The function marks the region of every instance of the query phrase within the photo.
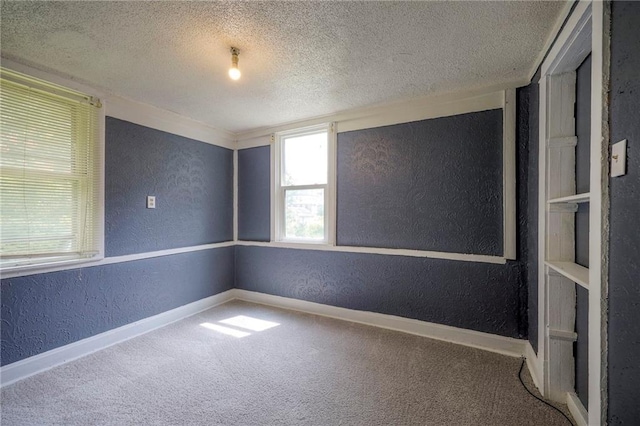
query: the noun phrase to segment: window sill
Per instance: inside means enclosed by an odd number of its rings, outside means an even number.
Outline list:
[[[80,265],[92,266],[91,264],[98,262],[104,259],[104,255],[98,255],[90,258],[54,261],[43,263],[9,267],[0,269],[0,277],[3,279],[18,277],[26,275],[30,275],[54,272],[70,269],[76,269]]]

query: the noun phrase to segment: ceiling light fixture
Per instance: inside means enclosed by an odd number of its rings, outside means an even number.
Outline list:
[[[231,51],[232,66],[229,70],[229,77],[233,80],[237,80],[241,77],[241,73],[238,67],[238,63],[239,49],[235,48],[236,47],[231,47],[230,51]]]

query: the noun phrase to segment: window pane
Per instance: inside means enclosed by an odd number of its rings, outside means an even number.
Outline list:
[[[77,250],[75,226],[78,220],[78,182],[62,178],[55,179],[29,178],[14,178],[10,176],[1,176],[0,181],[0,212],[2,219],[2,226],[0,230],[0,253],[13,256],[35,254],[72,252]]]
[[[283,140],[284,159],[283,176],[282,186],[299,185],[327,184],[327,132],[287,138]]]
[[[324,240],[324,189],[308,189],[306,190],[285,190],[285,238],[292,239],[309,239]]]

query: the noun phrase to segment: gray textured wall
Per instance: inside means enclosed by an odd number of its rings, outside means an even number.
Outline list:
[[[589,295],[588,290],[575,283],[576,291],[576,332],[578,336],[575,349],[575,390],[584,407],[588,409],[588,383],[589,379],[588,356],[588,347],[589,343],[588,332],[588,321]]]
[[[531,84],[525,88],[528,98],[528,118],[527,123],[528,129],[528,139],[527,143],[528,161],[526,168],[518,174],[526,173],[527,179],[527,191],[526,236],[527,256],[525,260],[526,264],[526,278],[528,293],[528,339],[536,353],[538,349],[538,234],[538,192],[539,174],[538,170],[539,164],[538,158],[539,134],[539,84],[540,72],[538,71],[532,80]]]
[[[530,254],[530,250],[528,246],[528,232],[530,220],[528,216],[529,208],[529,182],[528,169],[531,158],[529,150],[529,134],[530,94],[529,87],[516,89],[516,210],[517,224],[516,255],[517,261],[513,262],[519,270],[518,280],[519,286],[518,317],[525,318],[521,321],[525,324],[525,330],[521,333],[523,338],[528,338],[529,334],[528,307],[528,289],[527,285],[528,269],[528,261]]]
[[[5,365],[37,354],[215,294],[234,287],[234,248],[230,247],[102,266],[86,268],[1,280],[1,364]],[[106,125],[105,216],[106,227],[105,238],[106,254],[110,256],[201,244],[232,239],[233,167],[232,151],[108,117]],[[145,208],[146,195],[157,195],[157,207],[154,211]]]
[[[242,246],[236,246],[236,288],[305,300],[352,309],[395,315],[522,339],[526,331],[526,314],[518,315],[519,309],[521,285],[518,278],[520,270],[513,262],[503,265],[382,255]]]
[[[234,276],[234,247],[221,248],[129,262],[28,276],[3,280],[1,288],[1,364],[5,365],[183,305],[233,288]]]
[[[590,184],[590,155],[591,111],[591,56],[589,55],[577,70],[576,93],[576,133],[578,140],[576,148],[576,193],[582,193],[589,192]],[[575,259],[578,264],[588,267],[589,263],[589,204],[581,204],[575,216]]]
[[[417,249],[448,252],[493,255],[503,255],[502,190],[502,110],[499,109],[342,133],[338,134],[337,159],[337,245]]]
[[[590,54],[577,69],[576,88],[576,103],[575,107],[576,133],[578,140],[576,148],[576,193],[589,192],[590,184],[590,151],[591,129],[591,58]],[[575,386],[576,392],[584,406],[588,409],[588,330],[589,326],[588,319],[588,291],[576,284],[576,331],[578,335],[575,354]],[[589,204],[579,204],[579,210],[575,215],[575,259],[576,263],[589,267]]]
[[[236,287],[356,309],[393,314],[515,337],[527,337],[527,296],[526,279],[528,188],[526,173],[529,159],[528,144],[528,98],[525,92],[519,92],[518,101],[517,167],[519,171],[517,188],[518,240],[518,261],[502,265],[495,265],[378,255],[361,255],[316,251],[264,249],[237,246]],[[363,185],[370,172],[364,157],[383,163],[386,157],[412,156],[424,147],[416,147],[420,140],[424,143],[445,138],[444,129],[451,130],[451,123],[461,122],[462,133],[473,133],[464,125],[471,118],[464,116],[454,116],[443,125],[441,119],[436,120],[437,138],[428,135],[422,123],[405,124],[388,128],[351,132],[345,144],[344,134],[338,135],[342,146],[338,152],[338,223],[344,223],[345,205],[353,205],[352,197],[361,196],[354,188]],[[268,162],[269,150],[265,149],[247,157],[246,170],[252,171],[251,182],[269,181],[268,167],[258,167],[257,162]],[[493,165],[495,191],[502,191],[501,139],[477,142],[493,146],[487,162]],[[412,174],[406,177],[417,195],[421,188],[440,185],[444,178],[431,170],[430,179],[420,180]],[[494,126],[502,121],[500,110],[472,114],[479,119],[487,119],[487,126],[493,130],[479,134],[502,134]],[[377,189],[387,188],[386,196],[393,197],[395,193],[384,180],[384,175],[378,174],[374,182]],[[371,201],[369,206],[360,198],[356,204],[371,211],[371,216],[378,216],[378,200]],[[475,182],[475,170],[482,177],[486,172],[483,166],[464,170],[467,180]],[[405,234],[400,247],[410,247],[417,240]],[[394,149],[375,149],[368,153],[366,145],[370,141],[374,149],[379,143]],[[387,226],[377,233],[383,236],[395,232]],[[462,242],[465,235],[451,234],[450,240]],[[338,241],[343,241],[344,226],[338,226]],[[352,215],[348,222],[356,229],[361,228]],[[498,214],[492,217],[502,225],[501,203]],[[401,186],[400,175],[392,173],[391,177]],[[363,145],[355,150],[350,141],[354,140]],[[380,140],[372,139],[379,131],[385,137]],[[419,223],[424,219],[413,215],[410,219]],[[470,212],[462,212],[457,216],[466,217]],[[254,170],[261,170],[262,176],[255,175]],[[443,211],[449,211],[449,206],[441,206]],[[356,179],[355,187],[349,180]],[[483,126],[478,121],[473,126]]]
[[[107,257],[233,240],[233,151],[113,118],[107,117],[106,126],[105,167],[105,249]],[[146,209],[146,195],[156,195],[156,209]]]
[[[589,192],[590,184],[590,151],[591,117],[591,56],[590,54],[578,68],[576,74],[576,103],[575,107],[576,129],[576,135],[578,139],[578,143],[576,147],[576,193],[584,193]]]
[[[610,232],[608,362],[609,397],[608,406],[609,425],[637,425],[640,418],[640,405],[638,401],[640,393],[640,296],[640,263],[637,258],[640,251],[640,229],[638,222],[640,211],[640,120],[638,114],[640,110],[640,39],[638,31],[640,24],[640,2],[614,2],[612,6],[610,120],[611,142],[614,143],[622,139],[628,139],[627,175],[610,179]]]
[[[270,241],[270,218],[271,214],[270,197],[270,146],[238,150],[238,239],[252,241]]]

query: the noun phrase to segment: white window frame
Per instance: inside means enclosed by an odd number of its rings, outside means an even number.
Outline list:
[[[272,152],[272,163],[273,167],[272,180],[272,197],[273,202],[272,211],[272,230],[271,241],[293,244],[334,246],[336,232],[335,228],[336,208],[335,194],[336,158],[336,140],[335,127],[333,123],[324,123],[322,124],[288,130],[276,133],[272,137],[274,148]],[[282,177],[284,158],[283,141],[287,138],[315,134],[327,131],[327,184],[297,185],[286,186],[282,185]],[[293,189],[324,189],[325,200],[324,217],[324,236],[322,240],[311,239],[285,238],[285,191]]]
[[[45,273],[75,268],[79,265],[95,263],[103,260],[105,256],[104,243],[104,219],[105,207],[104,202],[105,180],[105,131],[106,115],[104,102],[99,106],[97,119],[98,135],[94,149],[97,181],[97,203],[95,207],[96,235],[96,254],[91,257],[72,259],[56,259],[30,264],[4,267],[0,267],[0,275],[2,279],[38,273]],[[3,61],[3,67],[9,70],[21,73],[29,77],[42,80],[48,84],[60,86],[64,90],[75,91],[93,98],[100,105],[99,99],[104,98],[104,94],[94,90],[89,87],[55,75],[18,64],[11,61]]]

